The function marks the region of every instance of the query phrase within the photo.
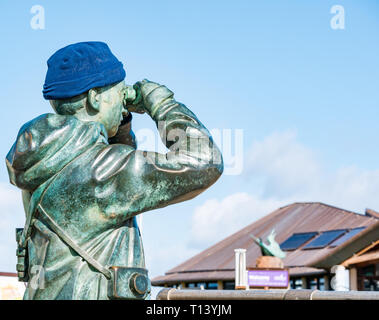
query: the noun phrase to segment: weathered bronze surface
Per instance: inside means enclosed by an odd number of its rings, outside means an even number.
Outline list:
[[[17,139],[6,158],[6,163],[11,183],[22,189],[26,218],[26,223],[23,232],[18,232],[19,278],[29,282],[23,299],[149,299],[150,281],[144,276],[145,264],[143,248],[136,216],[146,211],[191,199],[201,193],[215,182],[223,171],[222,156],[205,127],[187,107],[175,100],[171,91],[164,86],[145,80],[127,88],[124,82],[102,88],[95,88],[84,94],[67,101],[50,101],[57,114],[44,114],[28,122],[20,129]],[[129,112],[146,113],[156,122],[162,141],[169,149],[167,154],[137,150]]]
[[[263,256],[273,256],[281,259],[285,258],[286,254],[286,253],[282,251],[279,245],[275,240],[276,233],[274,228],[266,239],[267,243],[263,242],[263,240],[252,235],[250,235],[253,240],[260,246],[261,252]]]

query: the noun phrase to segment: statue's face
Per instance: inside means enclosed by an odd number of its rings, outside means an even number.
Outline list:
[[[119,83],[104,91],[99,94],[100,111],[98,115],[98,121],[102,123],[105,127],[107,131],[109,137],[113,137],[117,133],[119,125],[122,120],[122,114],[124,110],[123,105],[124,93],[125,89],[125,85],[124,81]]]

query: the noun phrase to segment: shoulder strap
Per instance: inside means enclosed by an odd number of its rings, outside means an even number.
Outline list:
[[[108,279],[112,278],[111,277],[111,272],[91,256],[84,250],[72,239],[65,232],[49,215],[39,203],[38,207],[38,211],[44,215],[47,219],[49,221],[49,225],[54,232],[70,247],[93,267],[101,273]]]
[[[25,249],[27,246],[27,242],[29,238],[32,231],[32,227],[34,223],[34,219],[36,214],[36,208],[43,198],[45,193],[48,189],[51,183],[54,181],[58,174],[56,174],[48,180],[35,190],[29,200],[28,208],[27,206],[26,211],[26,221],[21,235],[18,241],[18,246]]]

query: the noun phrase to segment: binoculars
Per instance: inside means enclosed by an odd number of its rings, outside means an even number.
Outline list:
[[[137,92],[136,91],[133,87],[133,86],[126,85],[124,89],[124,94],[123,103],[124,107],[129,104],[133,103],[137,96]]]

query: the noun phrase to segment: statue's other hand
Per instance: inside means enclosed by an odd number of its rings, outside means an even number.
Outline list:
[[[134,90],[134,93],[132,94],[129,93],[129,95],[133,96],[134,99],[132,101],[128,100],[126,100],[125,104],[125,108],[130,112],[140,113],[141,114],[145,113],[145,111],[143,99],[141,90],[141,86],[145,80],[141,81],[143,82],[138,82],[134,84],[132,90]]]
[[[130,107],[131,109],[127,106],[128,110],[132,112],[142,113],[145,112],[149,113],[149,115],[153,116],[155,108],[164,100],[169,98],[173,96],[173,92],[158,83],[154,82],[145,79],[135,83],[133,87],[136,93],[136,97]],[[153,94],[151,93],[156,92]]]

